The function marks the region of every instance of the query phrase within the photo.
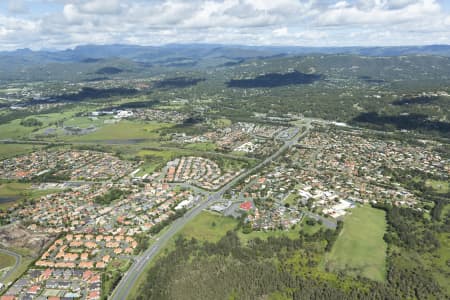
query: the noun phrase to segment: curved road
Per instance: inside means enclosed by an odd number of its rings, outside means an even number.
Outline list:
[[[0,252],[14,257],[16,261],[14,266],[0,278],[0,282],[2,282],[6,285],[6,282],[3,282],[3,281],[11,275],[20,265],[22,257],[18,254],[8,250],[4,249],[0,249]]]
[[[193,219],[205,209],[216,202],[220,201],[224,193],[227,191],[240,181],[266,165],[270,163],[281,155],[293,145],[298,142],[299,139],[304,137],[310,130],[310,123],[308,123],[305,131],[295,136],[290,140],[285,142],[283,146],[270,156],[252,168],[244,172],[235,178],[216,192],[210,194],[207,199],[196,206],[189,211],[182,217],[176,220],[170,225],[169,229],[160,236],[144,253],[137,257],[135,261],[128,271],[125,274],[111,295],[110,299],[115,300],[126,300],[131,290],[139,277],[143,272],[146,266],[156,255],[169,240],[186,224]]]

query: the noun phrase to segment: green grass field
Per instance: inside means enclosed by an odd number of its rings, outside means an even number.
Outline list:
[[[426,182],[426,186],[431,186],[437,193],[441,194],[445,194],[449,192],[450,186],[449,182],[436,180],[427,180]]]
[[[315,233],[320,230],[323,226],[321,225],[317,222],[314,223],[314,225],[309,225],[305,222],[309,219],[308,217],[304,217],[301,223],[301,229],[307,234],[311,235]]]
[[[351,214],[346,217],[344,221],[344,228],[333,247],[332,251],[327,255],[325,265],[331,270],[336,271],[340,270],[352,275],[360,275],[378,281],[384,281],[386,274],[386,252],[387,246],[383,239],[386,227],[385,212],[366,206],[362,206],[352,210]]]
[[[221,118],[217,119],[213,121],[214,125],[220,128],[225,128],[231,126],[232,122],[231,120],[224,118]]]
[[[78,112],[80,112],[80,109],[69,109],[67,110],[62,110],[57,113],[41,114],[33,115],[32,117],[41,121],[43,125],[40,127],[27,127],[20,125],[21,119],[17,119],[5,124],[0,125],[0,139],[22,139],[33,138],[34,135],[42,133],[46,128],[50,127],[54,127],[54,123],[61,121],[70,121],[75,123],[79,122],[83,122],[84,118],[74,118],[73,115]]]
[[[163,151],[159,150],[146,150],[148,149],[138,151],[136,155],[146,162],[142,165],[141,170],[137,175],[142,175],[146,173],[150,174],[157,170],[163,168],[166,164],[168,162],[178,157],[185,155],[189,155],[188,151],[180,149],[181,150],[175,150],[177,149]]]
[[[226,217],[216,213],[206,211],[200,214],[183,228],[179,233],[189,239],[193,237],[201,241],[217,242],[222,237],[225,235],[227,231],[232,230],[238,225],[238,220],[230,217]],[[287,231],[278,230],[274,231],[253,231],[247,234],[242,233],[242,231],[238,231],[238,235],[242,243],[247,243],[250,239],[259,238],[264,240],[270,237],[277,237],[286,236],[292,239],[298,238],[299,233],[299,229],[302,228],[307,231],[313,232],[319,229],[321,225],[309,226],[304,223],[301,227],[299,226],[295,229]]]
[[[15,258],[12,256],[4,253],[0,253],[0,269],[1,269],[13,266],[15,263]]]
[[[25,195],[27,191],[30,187],[30,184],[24,183],[0,183],[0,197],[12,197]]]
[[[25,153],[31,152],[35,150],[38,150],[43,147],[39,145],[21,144],[0,144],[0,160],[1,160],[12,157],[22,154],[27,154]]]
[[[122,121],[118,123],[106,125],[102,127],[96,131],[90,134],[78,136],[72,136],[64,138],[69,141],[97,141],[101,142],[103,140],[118,140],[141,139],[158,139],[160,136],[157,130],[168,127],[172,126],[171,124],[163,123],[148,123],[140,122]]]
[[[15,200],[10,202],[0,203],[0,209],[5,209],[12,206],[15,203],[22,200],[27,197],[34,198],[46,195],[52,193],[56,192],[58,190],[44,190],[30,189],[31,184],[25,183],[19,183],[15,182],[9,183],[0,183],[0,198],[15,198]]]
[[[18,119],[11,122],[4,124],[0,125],[0,139],[19,139],[28,138],[29,136],[32,132],[34,128],[32,127],[25,127],[21,125],[20,124],[21,119]]]
[[[192,150],[201,151],[215,151],[217,147],[216,146],[214,143],[209,142],[205,142],[203,143],[194,143],[185,145],[184,148]]]
[[[216,242],[225,235],[227,231],[232,230],[235,228],[238,222],[237,220],[230,217],[224,217],[218,214],[210,212],[203,212],[184,227],[179,233],[189,239],[193,237],[199,240],[204,241]]]
[[[17,269],[13,272],[6,278],[5,277],[4,282],[12,282],[19,278],[23,273],[27,271],[30,265],[35,261],[36,257],[32,255],[30,250],[25,248],[11,248],[7,250],[9,250],[16,253],[21,255],[22,257],[20,264]]]
[[[292,207],[296,206],[298,201],[297,202],[298,197],[299,196],[294,193],[290,193],[283,201],[283,203],[288,204]]]

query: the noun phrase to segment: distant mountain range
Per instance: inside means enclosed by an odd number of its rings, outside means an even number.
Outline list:
[[[181,71],[203,71],[210,68],[233,68],[252,60],[300,57],[308,55],[331,57],[333,64],[340,60],[348,61],[348,56],[381,57],[394,57],[409,55],[416,56],[426,56],[443,59],[450,58],[450,45],[411,46],[397,47],[292,47],[203,44],[170,44],[162,46],[114,45],[84,45],[61,51],[20,49],[13,51],[0,51],[0,83],[15,81],[29,82],[34,81],[95,81],[114,78],[127,78],[158,75]]]
[[[302,47],[262,46],[229,45],[207,44],[172,44],[160,46],[119,45],[84,45],[71,49],[59,51],[33,51],[29,49],[20,49],[13,51],[0,51],[0,60],[8,59],[17,60],[21,62],[36,62],[40,63],[59,62],[83,62],[85,63],[96,62],[100,59],[123,58],[139,62],[152,62],[159,60],[178,58],[179,60],[186,59],[199,59],[223,57],[231,59],[243,59],[274,56],[281,56],[317,54],[350,54],[368,56],[390,56],[413,55],[431,55],[450,56],[450,45],[407,46],[385,47]]]

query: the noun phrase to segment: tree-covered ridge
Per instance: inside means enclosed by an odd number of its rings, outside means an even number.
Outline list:
[[[416,130],[423,133],[437,132],[439,134],[446,137],[450,137],[450,123],[446,122],[428,119],[426,115],[418,114],[396,115],[380,115],[375,112],[370,112],[366,113],[363,113],[353,119],[353,122],[359,125],[365,125],[371,128],[382,130],[402,129],[409,130]]]
[[[258,76],[254,78],[248,79],[233,79],[227,82],[227,86],[231,88],[271,88],[283,86],[293,85],[310,84],[323,79],[323,76],[319,74],[307,74],[297,71],[287,73],[283,74],[277,73],[271,73]]]
[[[155,83],[155,87],[158,88],[183,88],[191,86],[195,86],[196,84],[206,80],[203,78],[195,78],[181,77],[178,77],[174,78],[170,78],[159,81]]]

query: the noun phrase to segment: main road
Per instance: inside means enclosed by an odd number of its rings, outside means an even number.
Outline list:
[[[170,239],[183,227],[209,206],[222,199],[223,194],[239,182],[273,161],[281,155],[292,146],[297,143],[299,139],[304,137],[310,130],[310,123],[308,123],[304,132],[296,134],[292,139],[287,141],[274,153],[262,161],[252,168],[242,173],[236,177],[217,191],[210,194],[207,199],[197,205],[189,211],[182,217],[175,220],[165,232],[142,254],[136,258],[134,263],[125,274],[111,295],[110,299],[115,300],[126,300],[131,289],[132,289],[140,275],[144,272],[146,266],[157,254]]]

